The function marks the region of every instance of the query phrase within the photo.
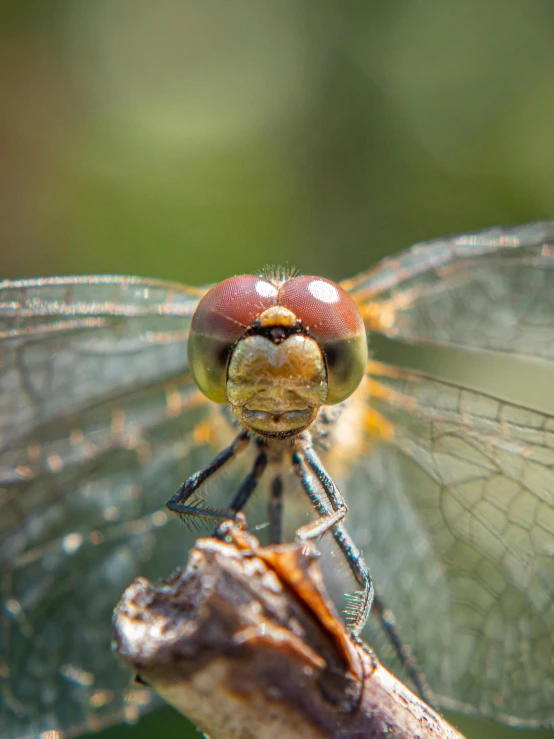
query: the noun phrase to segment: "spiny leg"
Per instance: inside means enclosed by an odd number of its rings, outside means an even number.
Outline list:
[[[309,539],[317,537],[325,533],[330,529],[354,576],[362,589],[360,593],[351,597],[349,606],[345,614],[348,621],[348,627],[353,636],[357,638],[369,615],[374,596],[372,580],[362,555],[341,523],[348,510],[343,497],[325,470],[317,454],[313,451],[309,437],[304,435],[298,440],[293,453],[293,467],[300,480],[302,486],[319,514],[320,518],[298,530],[297,535],[299,539]],[[332,510],[320,494],[322,489]],[[317,482],[314,486],[314,476]]]
[[[217,472],[232,461],[247,448],[250,440],[248,432],[242,431],[230,445],[219,454],[203,469],[190,476],[180,487],[165,505],[169,510],[176,513],[182,517],[190,517],[213,518],[219,520],[233,517],[234,511],[227,509],[216,509],[187,503],[200,486]]]
[[[278,544],[282,542],[282,524],[283,492],[283,484],[281,476],[276,476],[272,481],[270,488],[270,495],[268,503],[269,539],[269,544]]]
[[[362,557],[343,525],[339,523],[332,530],[334,538],[350,566],[353,573],[364,589],[362,593],[351,596],[352,603],[345,613],[349,622],[349,628],[354,637],[364,645],[358,636],[366,622],[373,603],[375,614],[397,654],[400,661],[422,699],[432,706],[436,703],[426,681],[423,673],[418,667],[410,648],[403,640],[399,632],[394,615],[390,609],[386,608],[381,599],[375,592],[369,574]],[[314,474],[333,505],[333,498],[342,497],[308,441],[303,441],[304,460]],[[330,514],[328,507],[324,505],[318,492],[311,484],[311,478],[300,472],[300,460],[295,461],[293,456],[293,464],[301,479],[302,485],[320,516],[324,517]],[[360,570],[367,573],[369,589],[356,573]],[[343,499],[343,505],[347,512],[346,504]]]
[[[259,451],[255,458],[254,462],[250,471],[241,484],[230,505],[227,510],[229,514],[228,518],[234,519],[237,513],[239,513],[246,507],[260,480],[267,466],[267,462],[266,443],[259,439],[256,443]],[[212,535],[219,538],[219,526]]]
[[[344,525],[340,523],[332,529],[332,534],[335,540],[348,563],[357,581],[362,588],[361,592],[349,596],[350,603],[345,612],[349,622],[349,628],[354,635],[359,634],[368,619],[374,596],[374,589],[372,580],[362,554],[350,536]],[[334,510],[340,509],[344,511],[344,517],[348,511],[347,505],[342,495],[331,478],[326,471],[319,457],[311,445],[309,439],[305,443],[305,460],[320,484]]]
[[[429,705],[434,706],[435,702],[422,671],[418,667],[410,648],[402,639],[393,612],[385,606],[382,600],[375,592],[371,583],[371,599],[368,603],[361,601],[359,595],[352,596],[353,600],[352,604],[346,612],[346,616],[359,626],[357,632],[348,624],[356,638],[366,622],[373,603],[375,613],[389,641],[395,650],[402,665],[422,699],[426,701]],[[305,451],[305,459],[326,492],[329,484],[336,488],[309,442]],[[343,526],[340,524],[333,529],[333,535],[339,547],[348,561],[356,577],[356,573],[352,567],[352,558],[358,550]],[[363,598],[365,591],[360,595]]]

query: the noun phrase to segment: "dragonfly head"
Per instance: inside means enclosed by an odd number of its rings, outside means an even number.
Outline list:
[[[316,277],[298,277],[280,280],[244,275],[231,278],[211,288],[200,301],[192,320],[188,351],[189,363],[196,383],[206,396],[216,402],[231,403],[243,425],[264,437],[284,438],[298,434],[312,423],[321,405],[341,402],[355,390],[363,376],[367,359],[367,339],[360,312],[350,295],[332,282]]]

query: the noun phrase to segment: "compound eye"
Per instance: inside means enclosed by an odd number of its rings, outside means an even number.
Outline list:
[[[243,275],[230,278],[212,287],[199,302],[192,319],[188,345],[188,362],[197,386],[210,399],[219,403],[227,403],[226,386],[228,362],[232,351],[237,342],[258,316],[265,310],[277,304],[278,290],[273,284],[262,278],[251,275]]]
[[[279,289],[279,303],[293,312],[312,336],[318,343],[326,360],[328,388],[327,403],[331,404],[340,402],[350,396],[358,386],[364,376],[368,355],[367,338],[363,321],[358,307],[350,295],[338,285],[323,278],[312,276],[304,276],[289,280]]]

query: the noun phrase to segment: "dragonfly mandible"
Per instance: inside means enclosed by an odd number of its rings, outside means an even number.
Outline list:
[[[297,487],[309,492],[323,523],[302,522],[308,535],[333,529],[365,595],[353,603],[353,631],[361,627],[372,598],[363,558],[441,705],[523,726],[552,726],[554,698],[554,417],[419,373],[380,363],[367,349],[367,338],[378,333],[398,342],[495,352],[552,362],[554,358],[554,222],[541,222],[445,238],[420,244],[337,286],[325,279],[279,274],[232,278],[224,284],[241,288],[226,310],[227,329],[220,331],[222,313],[212,299],[222,287],[197,288],[137,277],[97,276],[26,279],[0,284],[0,738],[31,737],[50,730],[68,737],[135,717],[152,706],[150,695],[129,683],[110,651],[110,613],[124,587],[138,574],[160,577],[184,560],[188,533],[169,516],[162,502],[200,469],[214,472],[214,460],[238,456],[232,471],[173,501],[195,509],[201,519],[228,507],[239,509],[258,481],[267,479],[269,538],[281,537],[281,500],[296,516]],[[206,330],[206,319],[195,325],[198,305],[205,307],[219,330]],[[279,299],[280,292],[298,288],[302,301]],[[340,323],[333,325],[332,306],[344,310]],[[384,661],[399,666],[384,647]],[[212,503],[225,488],[224,504]],[[333,494],[343,492],[346,506]]]

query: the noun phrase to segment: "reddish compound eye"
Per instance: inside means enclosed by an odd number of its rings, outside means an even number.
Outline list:
[[[331,404],[340,402],[349,396],[358,386],[364,374],[367,361],[367,339],[362,317],[356,304],[350,295],[338,285],[323,278],[312,276],[304,276],[288,280],[279,290],[279,303],[293,312],[308,331],[318,342],[326,360],[328,376],[328,389],[327,402]]]
[[[350,295],[338,285],[324,278],[312,276],[302,276],[286,281],[279,291],[279,300],[280,304],[291,310],[315,338],[322,341],[334,341],[365,333],[364,325],[359,309]]]
[[[193,375],[198,386],[207,397],[219,403],[227,403],[226,386],[226,372],[229,356],[235,344],[258,316],[265,310],[277,304],[278,300],[278,290],[274,285],[260,277],[249,275],[243,275],[230,278],[216,285],[208,291],[200,301],[192,318],[188,347],[188,361]]]

